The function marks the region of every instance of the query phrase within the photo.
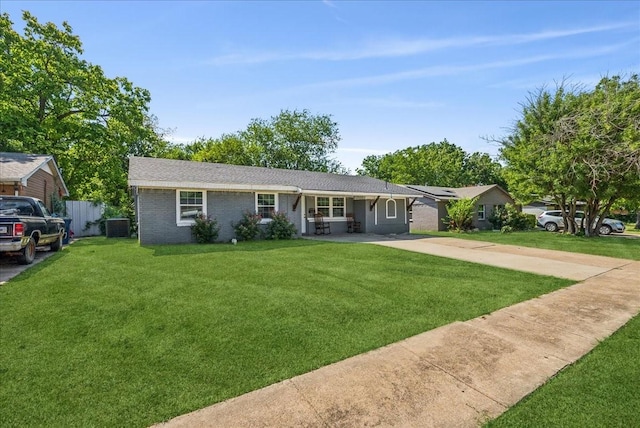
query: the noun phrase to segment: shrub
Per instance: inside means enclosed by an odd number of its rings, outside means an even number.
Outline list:
[[[449,230],[460,232],[470,230],[473,228],[473,215],[476,209],[476,203],[479,198],[465,198],[458,200],[450,201],[447,207],[447,218],[442,220],[448,225]]]
[[[502,226],[501,230],[500,228],[501,233],[509,233],[513,232],[513,228],[511,226],[505,225],[506,226]]]
[[[496,230],[501,230],[505,227],[509,227],[510,231],[519,230],[527,230],[535,227],[537,219],[535,215],[522,213],[512,204],[507,204],[502,208],[495,208],[488,220]]]
[[[195,219],[195,224],[191,226],[192,235],[194,236],[198,244],[210,243],[216,240],[219,232],[219,228],[216,220],[202,214],[199,214]]]
[[[260,233],[260,229],[259,225],[262,218],[261,215],[253,213],[249,211],[245,211],[243,214],[243,218],[237,224],[233,225],[237,238],[243,240],[249,241],[255,239]]]
[[[271,222],[267,223],[266,231],[265,235],[266,239],[276,240],[283,239],[291,239],[296,235],[297,231],[294,224],[290,222],[286,214],[282,213],[274,212],[271,218]]]

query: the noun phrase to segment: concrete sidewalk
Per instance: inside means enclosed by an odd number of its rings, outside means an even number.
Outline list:
[[[564,367],[578,359],[640,312],[640,262],[466,241],[442,237],[428,243],[429,238],[414,240],[382,239],[378,244],[466,260],[514,269],[579,279],[583,282],[466,322],[457,322],[348,359],[180,417],[160,425],[166,427],[327,427],[392,426],[429,427],[476,427],[497,416],[531,392]]]

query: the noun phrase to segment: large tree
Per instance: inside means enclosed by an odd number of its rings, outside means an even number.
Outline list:
[[[396,183],[451,187],[458,187],[471,185],[492,184],[504,185],[504,181],[501,176],[501,165],[487,154],[478,152],[471,154],[466,153],[463,149],[445,140],[439,143],[432,143],[404,149],[388,154],[378,156],[374,155],[367,156],[362,163],[362,168],[357,170],[358,174],[385,180]]]
[[[564,214],[567,232],[574,233],[584,226],[585,235],[597,235],[602,221],[616,201],[623,198],[633,201],[640,199],[640,86],[637,74],[625,81],[619,77],[604,77],[591,92],[578,87],[567,88],[564,84],[559,84],[553,93],[543,88],[530,95],[522,107],[521,116],[509,135],[500,141],[502,146],[501,154],[507,163],[506,174],[510,187],[523,202],[541,196],[552,196],[558,205],[565,207]],[[576,206],[580,202],[585,204],[585,221],[583,225],[574,224]]]
[[[167,153],[168,157],[200,161],[275,168],[341,173],[346,172],[343,166],[331,156],[337,148],[337,144],[340,139],[337,123],[332,120],[330,115],[315,115],[306,110],[285,110],[267,120],[255,118],[251,120],[246,129],[232,134],[225,134],[218,138],[201,138],[181,148],[175,146]]]
[[[149,114],[150,95],[148,91],[135,86],[124,77],[107,78],[100,67],[82,59],[83,50],[80,38],[73,34],[71,26],[65,21],[60,29],[53,23],[42,24],[28,12],[24,12],[22,17],[25,23],[24,34],[20,34],[13,29],[13,24],[7,14],[0,15],[0,150],[50,154],[56,156],[72,198],[101,200],[117,206],[126,206],[128,202],[126,175],[128,155],[156,155],[162,153],[166,146],[155,118]]]

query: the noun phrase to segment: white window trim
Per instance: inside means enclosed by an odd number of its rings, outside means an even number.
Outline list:
[[[187,220],[181,219],[180,214],[180,192],[198,192],[202,193],[202,199],[203,207],[202,211],[203,215],[207,216],[207,191],[198,189],[176,189],[176,225],[180,227],[185,226],[191,226],[195,224],[195,220]]]
[[[347,198],[342,196],[315,196],[314,203],[314,212],[318,212],[318,205],[317,201],[318,197],[325,198],[329,198],[329,216],[324,216],[325,219],[337,219],[346,221],[347,205]],[[342,208],[344,215],[342,216],[333,216],[333,212],[334,208]],[[343,200],[343,205],[334,207],[333,202],[333,198],[339,198]],[[323,206],[323,208],[327,208],[327,206]]]
[[[279,194],[274,192],[256,192],[255,195],[255,211],[256,215],[259,211],[258,200],[258,195],[261,194],[266,195],[264,194],[274,195],[274,211],[276,212],[278,211],[279,203]],[[273,220],[270,218],[263,218],[260,220],[260,224],[266,224],[271,222]]]
[[[479,204],[478,207],[477,216],[478,220],[485,220],[486,218],[486,206],[483,204]],[[482,211],[481,212],[480,207],[482,207]]]
[[[386,204],[386,218],[389,219],[396,219],[397,217],[397,204],[395,200],[396,199],[387,199]],[[389,210],[390,202],[393,202],[394,210],[394,215],[392,216],[389,215]]]

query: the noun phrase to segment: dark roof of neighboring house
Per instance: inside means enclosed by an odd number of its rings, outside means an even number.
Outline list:
[[[25,186],[28,179],[40,169],[48,168],[54,176],[57,176],[66,196],[69,193],[53,156],[40,154],[13,153],[7,152],[0,152],[0,182],[20,182]]]
[[[406,185],[407,188],[422,192],[424,197],[439,200],[453,200],[465,198],[472,198],[477,197],[487,192],[492,189],[497,188],[511,199],[510,194],[496,184],[492,185],[473,186],[457,188],[453,188],[430,186]]]
[[[414,190],[369,177],[363,176],[342,175],[329,173],[235,165],[140,157],[130,157],[129,162],[129,186],[156,188],[186,188],[220,190],[269,190],[298,193],[304,192],[345,193],[355,195],[391,195],[420,197],[421,193]]]

